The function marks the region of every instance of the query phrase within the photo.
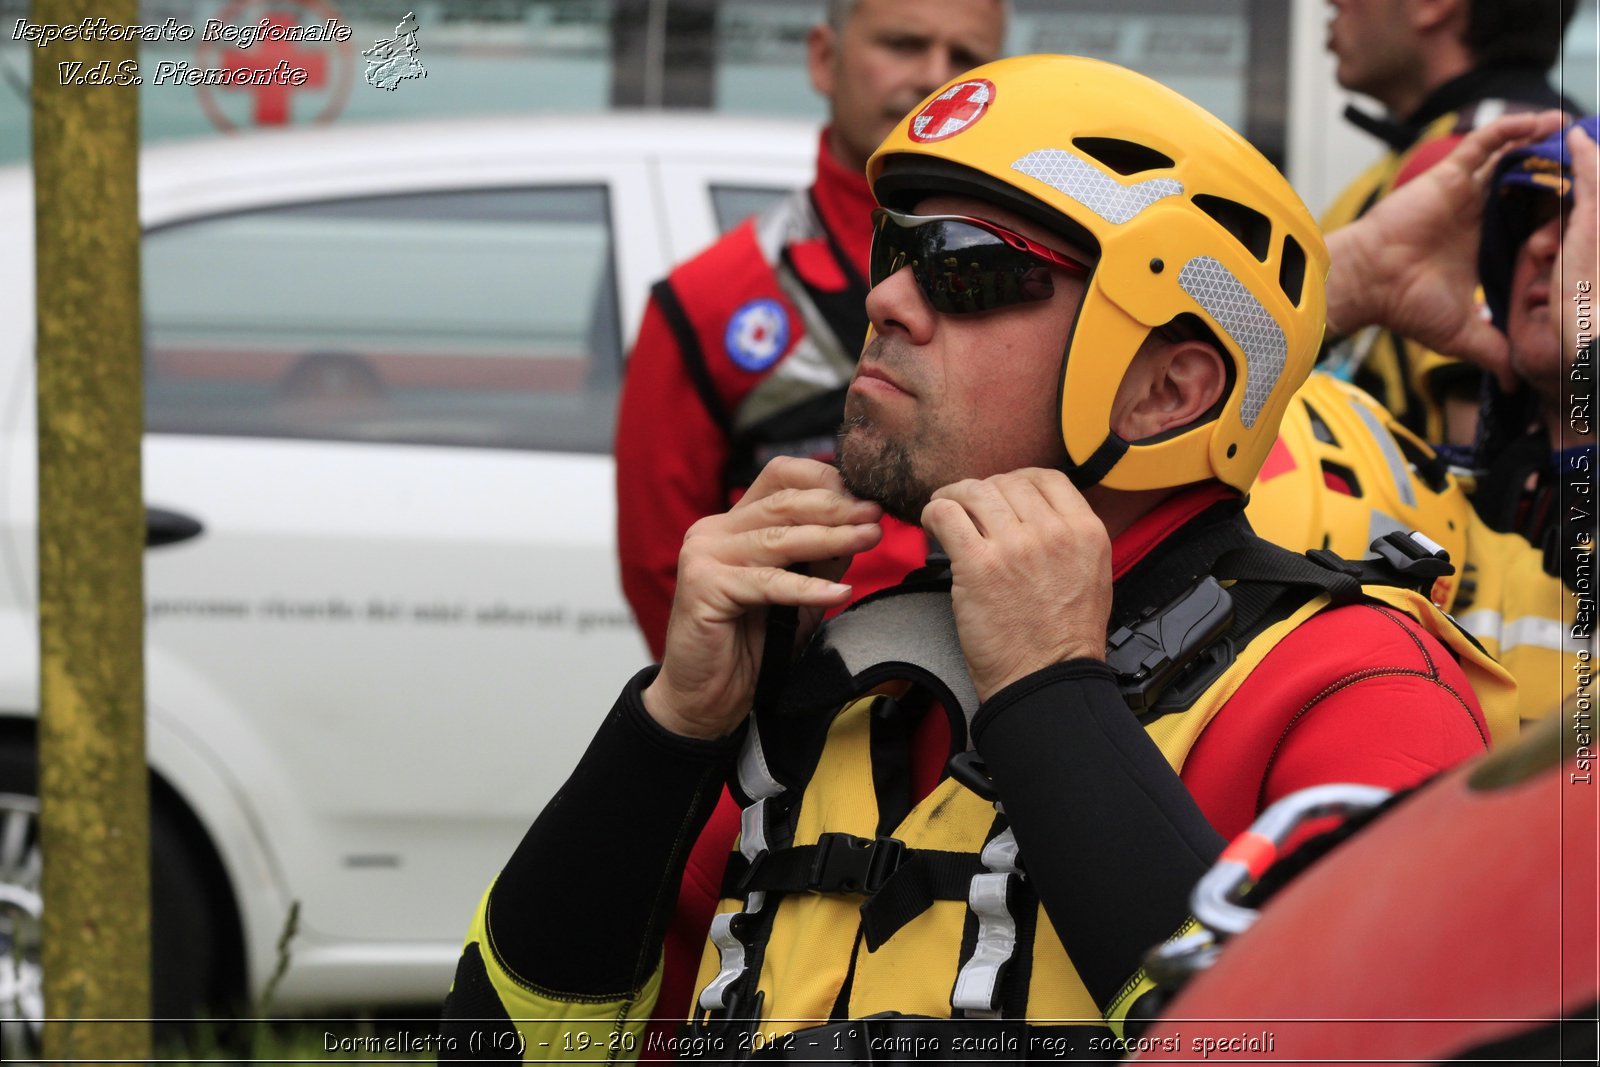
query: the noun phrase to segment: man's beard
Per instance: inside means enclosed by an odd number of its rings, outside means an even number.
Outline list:
[[[915,473],[911,452],[904,443],[875,434],[867,415],[855,414],[846,417],[839,434],[839,466],[846,488],[856,497],[879,503],[890,516],[910,524],[919,525],[921,514],[931,497],[932,490]]]

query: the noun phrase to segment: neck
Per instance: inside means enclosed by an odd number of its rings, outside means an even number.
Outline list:
[[[1458,41],[1452,40],[1448,45],[1442,44],[1423,49],[1420,54],[1420,61],[1411,77],[1375,95],[1395,119],[1408,120],[1417,113],[1430,94],[1446,83],[1472,69],[1472,57]]]
[[[1137,491],[1122,491],[1108,489],[1102,486],[1095,486],[1084,492],[1084,498],[1105,526],[1108,536],[1113,540],[1125,532],[1137,521],[1175,494],[1175,488]]]
[[[828,229],[860,272],[865,275],[871,240],[871,212],[875,204],[865,178],[864,164],[854,167],[847,165],[837,153],[831,126],[821,134],[815,180],[813,187],[816,205]]]

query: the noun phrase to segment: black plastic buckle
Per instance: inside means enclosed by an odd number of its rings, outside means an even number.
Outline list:
[[[974,751],[968,750],[951,757],[947,764],[947,769],[952,777],[982,799],[993,802],[998,799],[999,794],[987,772],[986,764]]]
[[[806,885],[807,890],[818,892],[860,892],[870,894],[876,892],[903,862],[905,851],[904,843],[891,837],[868,839],[844,833],[826,833],[819,838]]]
[[[1454,573],[1455,569],[1446,550],[1419,532],[1404,533],[1399,531],[1389,533],[1373,541],[1369,547],[1387,565],[1417,588],[1426,591],[1431,588],[1435,580]]]
[[[1206,576],[1186,593],[1163,608],[1128,626],[1119,627],[1108,639],[1106,663],[1116,672],[1124,700],[1135,713],[1147,713],[1178,673],[1224,633],[1232,623],[1234,611],[1232,598],[1212,576]]]

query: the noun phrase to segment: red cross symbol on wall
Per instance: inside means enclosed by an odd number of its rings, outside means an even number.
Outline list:
[[[259,40],[250,49],[231,49],[225,57],[224,66],[228,71],[273,71],[281,60],[291,68],[307,70],[307,79],[301,87],[274,82],[263,85],[226,85],[228,90],[253,92],[254,96],[253,122],[263,126],[288,124],[290,120],[290,95],[298,88],[322,87],[327,79],[327,53],[322,50],[305,50],[288,40]],[[278,13],[266,15],[266,21],[275,29],[284,29],[296,25],[294,18]]]
[[[986,80],[978,79],[958,84],[928,103],[912,121],[909,132],[912,139],[921,142],[937,141],[961,132],[979,119],[994,100],[994,86]]]

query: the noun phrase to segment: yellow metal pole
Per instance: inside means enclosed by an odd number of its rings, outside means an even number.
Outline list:
[[[113,77],[137,57],[136,44],[81,38],[35,47],[32,71],[32,137],[36,206],[41,694],[39,737],[46,1060],[115,1061],[150,1057],[148,788],[144,749],[141,575],[144,527],[140,482],[142,403],[137,197],[138,89]],[[101,19],[114,26],[134,25],[140,19],[136,0],[57,0],[32,4],[32,22],[69,25]]]

